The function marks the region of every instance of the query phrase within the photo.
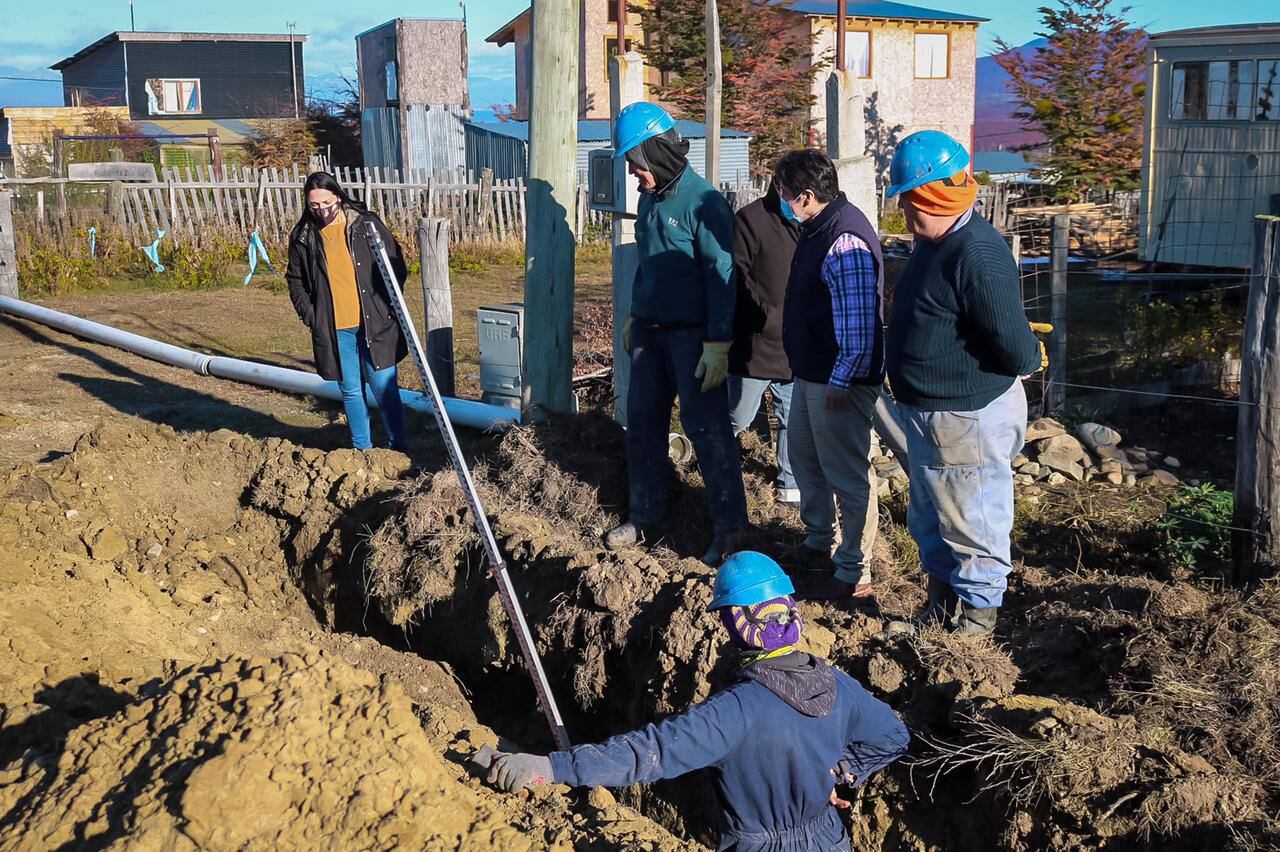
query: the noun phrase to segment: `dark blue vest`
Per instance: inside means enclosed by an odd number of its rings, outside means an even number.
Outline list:
[[[823,263],[832,245],[843,234],[853,234],[867,244],[875,260],[877,273],[876,322],[873,353],[868,376],[853,379],[857,384],[881,384],[884,377],[883,309],[880,297],[883,287],[883,266],[878,235],[866,217],[840,193],[822,212],[801,226],[801,236],[793,257],[785,300],[783,322],[783,343],[793,374],[809,382],[824,384],[828,382],[839,352],[836,339],[830,289],[821,277]]]

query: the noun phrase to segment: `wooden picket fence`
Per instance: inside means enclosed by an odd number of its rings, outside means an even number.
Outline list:
[[[41,225],[50,220],[86,220],[86,210],[77,208],[73,217],[66,211],[69,192],[91,209],[89,216],[104,215],[121,231],[149,240],[158,229],[175,234],[222,231],[243,238],[256,229],[264,240],[286,237],[303,212],[302,184],[306,176],[296,164],[291,168],[224,167],[219,174],[211,167],[165,168],[155,182],[96,184],[58,179],[2,181],[24,196],[38,196],[32,211]],[[453,242],[523,241],[525,231],[526,191],[524,179],[494,180],[487,169],[474,182],[467,182],[462,175],[429,175],[426,171],[412,170],[337,168],[334,174],[350,195],[380,215],[392,230],[403,235],[415,233],[420,217],[448,219]],[[604,238],[610,215],[589,209],[587,190],[581,185],[577,192],[576,231],[579,241]],[[46,206],[55,208],[47,217]]]

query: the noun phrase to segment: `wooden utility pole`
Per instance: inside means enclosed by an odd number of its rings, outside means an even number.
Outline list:
[[[576,203],[578,198],[576,156],[578,112],[579,28],[579,0],[532,0],[532,72],[526,232],[525,312],[526,323],[525,354],[530,392],[529,404],[540,412],[568,412],[573,408],[572,373]]]
[[[1274,573],[1280,564],[1280,342],[1276,335],[1280,324],[1280,218],[1260,215],[1255,219],[1253,272],[1244,329],[1238,415],[1237,464],[1233,532],[1233,583],[1244,587]]]
[[[719,172],[721,137],[722,66],[720,30],[717,0],[706,0],[705,26],[706,46],[706,101],[705,124],[705,179],[715,187],[719,187]]]
[[[1045,390],[1045,413],[1054,416],[1061,414],[1065,404],[1065,390],[1067,347],[1067,310],[1069,227],[1070,214],[1058,214],[1053,217],[1051,243],[1051,295],[1050,318],[1053,330],[1050,334],[1048,380]]]
[[[13,229],[12,208],[12,193],[0,187],[0,296],[6,296],[14,299],[18,298],[16,243]]]
[[[455,396],[455,368],[451,287],[448,261],[449,243],[449,219],[420,218],[418,234],[421,264],[421,278],[424,301],[427,364],[443,396]]]
[[[845,42],[847,13],[845,0],[837,0],[836,39],[836,71],[846,71],[846,46]]]

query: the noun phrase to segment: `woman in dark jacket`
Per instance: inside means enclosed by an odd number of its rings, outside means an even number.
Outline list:
[[[392,285],[382,279],[367,240],[367,223],[372,222],[386,245],[398,287],[408,276],[399,246],[379,218],[348,196],[332,175],[318,171],[308,176],[303,189],[307,209],[291,233],[287,277],[291,300],[301,320],[310,328],[317,372],[325,379],[338,381],[354,447],[361,450],[372,448],[369,416],[364,391],[366,381],[376,402],[393,449],[406,451],[407,442],[395,366],[407,353],[406,344],[390,304],[387,288]]]

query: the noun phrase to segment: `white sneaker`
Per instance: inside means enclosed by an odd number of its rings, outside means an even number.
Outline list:
[[[778,488],[776,491],[776,500],[781,503],[789,505],[798,506],[800,502],[800,493],[798,488]]]

